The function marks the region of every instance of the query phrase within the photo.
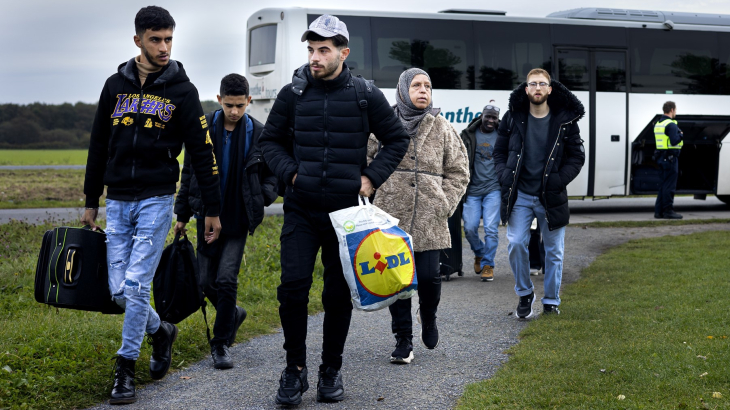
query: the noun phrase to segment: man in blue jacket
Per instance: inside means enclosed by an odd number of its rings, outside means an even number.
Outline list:
[[[202,286],[205,295],[215,307],[217,313],[213,330],[214,336],[210,341],[211,352],[214,368],[227,369],[233,367],[233,362],[228,350],[247,314],[245,309],[236,305],[238,280],[247,235],[251,235],[264,218],[264,208],[276,199],[276,179],[263,161],[263,155],[257,143],[264,125],[244,112],[251,101],[248,80],[239,74],[229,74],[222,79],[217,99],[222,107],[206,116],[213,142],[215,155],[219,162],[221,198],[221,209],[220,216],[222,228],[220,238],[212,244],[208,244],[198,235],[198,259]],[[202,193],[201,187],[191,168],[191,157],[186,151],[182,176],[182,182],[175,204],[175,212],[178,221],[174,228],[175,234],[185,231],[185,227],[194,213],[198,219],[197,225],[199,233],[204,229],[202,217],[205,213],[205,206],[201,199]]]
[[[118,351],[110,404],[134,403],[137,399],[134,382],[136,362],[145,333],[150,336],[153,349],[150,360],[150,374],[153,379],[162,379],[171,365],[172,345],[178,333],[177,326],[162,321],[149,303],[152,282],[171,223],[174,195],[179,177],[179,165],[176,159],[185,144],[203,191],[202,198],[206,206],[204,234],[207,242],[211,243],[217,239],[220,229],[219,213],[220,193],[216,166],[197,90],[187,77],[181,63],[170,59],[175,22],[167,10],[153,5],[140,9],[135,18],[135,44],[140,48],[141,54],[120,65],[117,73],[108,78],[101,93],[91,135],[85,177],[86,210],[80,221],[94,229],[100,198],[107,185],[106,207],[107,223],[106,227],[109,286],[113,300],[125,310],[121,347]]]
[[[663,115],[655,125],[654,130],[656,147],[655,158],[662,170],[662,182],[659,188],[655,205],[655,213],[654,217],[660,219],[683,219],[682,215],[675,212],[673,207],[674,197],[678,176],[678,160],[683,144],[683,132],[679,129],[676,119],[676,104],[671,101],[667,101],[663,106]]]
[[[315,260],[321,247],[324,270],[324,288],[322,296],[324,312],[322,360],[317,388],[317,401],[340,401],[345,397],[341,372],[342,356],[351,318],[352,306],[349,289],[344,277],[339,254],[338,240],[329,217],[329,212],[357,205],[359,195],[369,197],[390,175],[403,158],[409,143],[409,137],[380,90],[360,78],[352,76],[345,62],[350,51],[347,27],[336,16],[324,15],[316,19],[301,38],[308,42],[309,62],[296,71],[292,82],[281,89],[270,113],[260,140],[266,161],[278,179],[286,185],[284,200],[284,222],[281,235],[281,284],[278,288],[279,311],[284,334],[287,366],[282,373],[276,402],[285,405],[298,405],[308,387],[306,361],[307,306]],[[367,144],[371,131],[384,145],[376,159],[367,165]]]

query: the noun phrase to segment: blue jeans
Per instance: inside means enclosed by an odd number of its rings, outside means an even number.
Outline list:
[[[565,231],[564,227],[550,231],[548,227],[545,210],[537,197],[518,191],[518,195],[508,221],[507,232],[509,260],[515,279],[515,290],[518,296],[527,296],[535,290],[530,277],[530,269],[528,247],[530,236],[530,228],[533,218],[537,219],[543,239],[545,252],[544,281],[544,296],[542,300],[542,304],[560,305],[559,293],[562,277],[562,270],[564,250],[564,237]]]
[[[495,257],[498,245],[498,227],[500,219],[501,193],[499,189],[482,196],[467,196],[465,202],[462,215],[464,222],[465,237],[470,244],[470,246],[476,257],[482,257],[481,263],[481,267],[488,266],[495,267]],[[480,219],[484,220],[484,224],[485,239],[483,243],[480,239],[478,230]]]
[[[125,310],[125,314],[122,332],[122,345],[116,354],[127,359],[134,360],[138,358],[145,332],[150,334],[156,332],[160,325],[160,318],[150,304],[151,283],[160,260],[167,235],[171,227],[173,203],[173,194],[134,201],[106,200],[107,228],[107,258],[109,265],[109,287],[114,301]]]

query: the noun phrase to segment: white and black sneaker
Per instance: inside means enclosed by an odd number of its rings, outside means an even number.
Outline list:
[[[550,315],[558,315],[560,314],[560,310],[559,310],[557,305],[548,304],[544,304],[543,307],[543,314]]]
[[[530,294],[525,296],[521,296],[519,302],[516,312],[517,317],[521,319],[525,319],[529,318],[533,315],[533,311],[532,306],[534,302],[535,297],[533,292]]]
[[[390,362],[397,364],[410,364],[414,357],[413,351],[412,336],[408,337],[404,336],[396,336],[396,346],[395,350],[391,353]]]

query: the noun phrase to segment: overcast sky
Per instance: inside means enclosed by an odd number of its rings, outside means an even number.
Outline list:
[[[0,13],[0,103],[30,103],[97,102],[104,80],[115,72],[117,65],[140,53],[133,43],[135,13],[143,6],[155,4],[169,9],[177,24],[171,57],[182,62],[190,78],[198,88],[202,99],[214,99],[221,77],[232,72],[244,73],[246,21],[253,12],[265,7],[291,7],[302,6],[319,8],[434,12],[449,8],[502,10],[513,16],[545,16],[551,12],[581,7],[636,8],[639,3],[644,10],[677,11],[730,14],[730,0],[643,0],[639,2],[632,0],[511,0],[507,1],[435,0],[404,1],[380,0],[352,1],[319,0],[308,3],[286,0],[200,1],[178,0],[146,1],[128,0],[120,2],[93,0],[16,0],[4,1]]]

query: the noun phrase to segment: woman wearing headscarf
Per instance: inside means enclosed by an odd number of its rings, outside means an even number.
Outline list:
[[[421,339],[426,348],[433,349],[438,345],[439,337],[436,322],[436,314],[441,292],[441,279],[439,271],[439,250],[452,247],[447,220],[453,214],[466,190],[469,180],[467,151],[456,130],[433,106],[430,76],[422,69],[412,68],[402,73],[397,86],[395,111],[410,136],[409,149],[395,171],[377,191],[373,204],[399,219],[399,227],[412,236],[419,297],[419,320],[422,325]],[[413,358],[411,299],[396,300],[389,308],[392,318],[392,329],[396,339],[396,349],[391,355],[391,363],[410,363]],[[380,147],[377,140],[371,135],[368,145],[368,162],[375,157]]]

